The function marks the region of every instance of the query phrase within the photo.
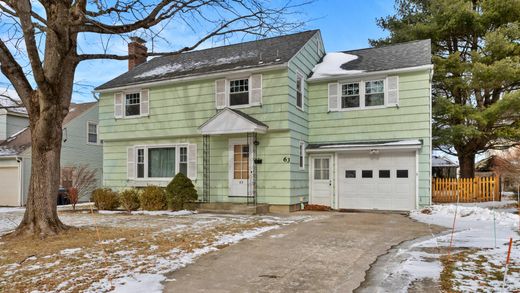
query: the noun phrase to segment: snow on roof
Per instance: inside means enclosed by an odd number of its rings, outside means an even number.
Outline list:
[[[15,113],[26,114],[27,114],[27,110],[26,109],[23,105],[16,91],[14,90],[9,89],[5,88],[0,88],[0,108],[4,107],[7,111]]]
[[[435,167],[458,167],[458,164],[445,157],[441,156],[434,155],[433,157],[432,155],[432,166]]]
[[[313,73],[311,79],[315,79],[319,78],[339,76],[351,74],[358,74],[364,72],[364,70],[346,70],[341,68],[342,65],[358,59],[358,56],[351,54],[340,52],[332,52],[325,55],[322,62],[316,65],[313,69]]]
[[[235,56],[220,58],[213,60],[191,61],[191,62],[168,64],[157,67],[145,72],[138,75],[134,76],[134,78],[142,78],[156,76],[160,76],[176,72],[176,71],[183,70],[183,71],[196,69],[200,67],[206,66],[211,64],[213,66],[221,65],[231,63],[247,58],[255,57],[257,55],[253,52],[249,52],[246,54]]]

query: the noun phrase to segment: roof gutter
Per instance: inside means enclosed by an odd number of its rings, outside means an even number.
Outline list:
[[[383,75],[400,73],[404,73],[420,71],[425,70],[433,70],[433,64],[429,64],[427,65],[423,65],[419,66],[402,68],[387,70],[367,72],[364,72],[352,74],[346,74],[330,76],[317,78],[310,78],[306,81],[310,83],[315,83],[325,81],[332,81],[345,79],[349,79],[363,77],[367,77],[379,75]]]
[[[288,67],[288,63],[286,61],[285,63],[267,66],[259,67],[255,67],[246,69],[238,70],[228,70],[207,74],[191,76],[163,80],[146,82],[133,84],[128,84],[128,85],[104,89],[94,90],[94,92],[99,93],[104,93],[118,91],[122,91],[130,89],[134,89],[137,87],[146,87],[166,85],[185,82],[190,81],[224,77],[232,73],[233,75],[238,74],[242,74],[262,72],[279,69],[283,69]]]

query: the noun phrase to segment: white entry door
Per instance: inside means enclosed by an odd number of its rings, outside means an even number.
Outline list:
[[[313,157],[311,161],[311,192],[310,203],[319,205],[330,206],[332,205],[332,194],[333,190],[332,185],[332,165],[332,156],[321,156],[319,157]]]
[[[250,158],[250,148],[246,138],[242,139],[231,139],[229,142],[229,176],[230,196],[248,196],[248,189],[251,163]]]

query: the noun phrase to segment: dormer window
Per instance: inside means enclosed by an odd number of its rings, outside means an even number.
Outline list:
[[[140,93],[138,92],[136,93],[130,93],[126,94],[125,99],[125,115],[126,117],[133,116],[138,116],[141,114],[140,111]]]
[[[230,80],[229,83],[229,87],[230,91],[229,92],[230,106],[246,105],[249,104],[249,80],[247,79],[237,79],[235,80]]]

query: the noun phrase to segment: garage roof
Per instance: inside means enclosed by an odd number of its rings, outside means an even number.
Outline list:
[[[377,141],[355,142],[339,142],[335,143],[313,144],[309,144],[306,148],[308,152],[322,152],[342,150],[354,150],[377,149],[382,149],[386,148],[390,149],[419,148],[422,144],[422,140],[393,140],[391,141]]]

